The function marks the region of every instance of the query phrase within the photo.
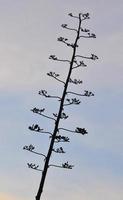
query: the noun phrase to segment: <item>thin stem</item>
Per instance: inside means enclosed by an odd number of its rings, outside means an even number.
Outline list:
[[[82,64],[78,65],[72,68],[73,69],[80,67],[83,67],[80,65]]]
[[[48,116],[41,113],[37,113],[39,112],[35,113],[38,114],[49,119],[56,121],[54,118]]]
[[[64,27],[69,30],[76,31],[77,33],[77,30],[73,28],[72,28]]]
[[[55,77],[53,77],[53,78],[62,83],[65,85],[65,82]],[[61,98],[60,97],[60,99],[61,99]]]
[[[65,128],[58,128],[58,130],[62,130],[74,133],[76,132]]]
[[[44,131],[39,132],[41,131],[38,132],[48,134],[52,136],[52,133]]]
[[[79,55],[74,56],[77,57],[78,57],[86,59],[92,59],[92,57],[83,56]]]
[[[69,62],[70,64],[70,61],[68,60],[61,59],[57,59],[57,61],[65,62]]]
[[[58,165],[57,165],[52,164],[48,166],[50,167],[54,167],[63,168],[62,166],[58,166]]]
[[[28,150],[26,151],[28,151],[38,155],[42,156],[46,158],[46,156],[44,154],[36,152],[37,151],[30,150],[32,151]]]
[[[30,169],[42,172],[44,171],[40,169],[31,168],[30,166]]]
[[[49,96],[49,98],[56,98],[60,100],[61,100],[61,97],[55,96]]]
[[[28,129],[35,132],[48,134],[52,136],[52,133],[51,132],[43,131],[42,130],[44,129],[39,130],[33,129]]]
[[[80,96],[86,96],[84,94],[80,94],[73,92],[68,91],[67,94],[72,94]]]

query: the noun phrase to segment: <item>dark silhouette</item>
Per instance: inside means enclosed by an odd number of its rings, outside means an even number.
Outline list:
[[[38,124],[32,124],[34,125],[28,127],[32,131],[39,132],[43,134],[49,134],[50,143],[47,154],[37,153],[39,152],[34,151],[35,147],[31,144],[28,146],[24,146],[23,150],[24,149],[36,154],[40,155],[44,157],[44,165],[43,170],[39,169],[39,165],[38,165],[31,163],[27,163],[28,167],[42,172],[41,179],[36,197],[35,198],[36,200],[40,200],[44,185],[46,176],[48,171],[49,167],[57,167],[65,169],[71,169],[75,166],[70,164],[69,165],[68,161],[60,165],[50,164],[50,159],[51,155],[53,152],[61,154],[65,153],[63,147],[55,148],[55,143],[66,142],[70,142],[70,141],[69,137],[60,134],[60,131],[66,131],[83,135],[89,134],[85,128],[76,127],[75,130],[70,130],[66,128],[62,127],[59,127],[59,124],[60,120],[67,120],[69,116],[65,113],[65,107],[71,105],[78,105],[81,103],[80,99],[76,98],[77,96],[82,97],[90,97],[95,95],[91,92],[86,90],[82,93],[77,93],[68,89],[68,85],[70,84],[74,84],[76,85],[81,84],[84,82],[82,80],[74,79],[71,78],[71,75],[74,70],[78,68],[84,68],[88,66],[83,61],[87,59],[91,60],[95,60],[99,58],[96,55],[92,54],[89,56],[85,56],[76,54],[76,51],[79,46],[78,45],[78,41],[82,38],[96,38],[95,34],[90,32],[90,30],[82,28],[82,22],[89,19],[89,13],[84,13],[86,14],[79,13],[78,17],[76,16],[71,13],[67,14],[74,19],[77,20],[78,24],[78,28],[71,28],[66,24],[62,24],[62,28],[66,29],[70,31],[74,31],[76,34],[74,43],[69,43],[68,39],[63,37],[58,37],[58,41],[63,43],[67,46],[71,48],[72,48],[72,55],[70,60],[68,59],[61,59],[56,57],[56,55],[50,55],[49,59],[59,62],[64,62],[68,63],[69,67],[68,73],[67,75],[66,82],[61,79],[60,80],[60,75],[55,72],[50,71],[47,75],[55,79],[59,82],[64,86],[63,92],[60,96],[47,94],[49,93],[45,90],[43,90],[39,91],[39,95],[41,95],[45,97],[46,98],[53,98],[58,100],[59,102],[59,109],[57,113],[53,113],[53,116],[49,116],[45,114],[45,108],[40,109],[35,107],[31,110],[32,112],[40,115],[54,121],[54,130],[51,132],[44,131]],[[73,95],[76,97],[72,98],[71,99],[71,95]]]

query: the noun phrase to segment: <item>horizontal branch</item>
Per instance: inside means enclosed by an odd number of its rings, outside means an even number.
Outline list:
[[[61,75],[54,73],[56,72],[49,71],[51,72],[47,73],[47,75],[55,79],[60,82],[62,82],[65,86],[65,82],[61,80],[58,78],[56,78],[60,76]],[[48,91],[43,91],[43,94],[44,92],[47,97],[47,93],[46,92]]]
[[[86,13],[82,14],[84,13],[79,13],[79,16],[82,18],[78,18],[80,17],[74,15],[71,13],[67,14],[71,17],[79,19],[82,21],[87,20],[85,19],[90,19],[89,13]]]
[[[66,27],[66,29],[71,30],[77,32],[77,29]]]
[[[51,132],[43,131],[43,128],[42,130],[38,124],[35,124],[34,126],[34,124],[31,126],[27,127],[29,128],[29,130],[37,132],[42,133],[48,134],[52,136],[52,133]]]
[[[55,119],[46,115],[39,113],[36,114],[42,115],[42,116],[52,120],[57,121]]]
[[[46,155],[45,155],[41,153],[39,153],[35,151],[30,151],[35,154],[40,155],[46,158]]]
[[[27,149],[24,149],[35,154],[42,156],[46,158],[46,156],[44,154],[40,153],[37,152],[32,150],[33,151],[31,151]]]
[[[73,132],[73,130],[71,130],[64,128],[59,128],[58,131],[61,130],[62,130],[74,133],[79,133],[83,135],[88,134],[88,133],[85,128],[81,128],[77,127],[76,128]]]
[[[65,164],[64,162],[61,166],[52,164],[48,166],[50,167],[53,166],[51,167],[56,167],[66,169],[71,169],[75,166],[73,165],[69,165],[67,161]]]
[[[69,92],[68,90],[67,94],[72,94],[80,96],[85,96],[83,94],[79,94],[74,92]]]
[[[44,114],[41,113],[44,112],[44,109],[38,110],[40,109],[34,108],[30,110],[32,111],[32,112],[40,115],[49,119],[56,121],[55,119]]]
[[[32,145],[27,146],[27,145],[23,147],[23,150],[26,150],[35,154],[42,156],[46,158],[46,156],[44,154],[36,152],[35,150],[34,152],[35,147]]]
[[[96,38],[96,36],[86,35],[88,36],[80,35],[79,38]]]
[[[50,55],[49,59],[55,60],[55,61],[68,62],[70,63],[70,61],[65,59],[59,59],[54,55]]]
[[[83,67],[80,65],[78,65],[74,67],[73,66],[72,70],[79,67]]]
[[[47,94],[47,91],[45,90],[40,90],[38,93],[38,94],[43,96],[47,98],[59,98],[57,99],[61,100],[61,97],[57,96],[55,96]]]
[[[74,15],[71,13],[67,14],[71,17],[79,19],[79,17]]]
[[[76,44],[70,43],[66,42],[68,39],[63,37],[59,37],[57,40],[60,42],[64,43],[65,44],[70,47],[74,48],[75,46],[76,45],[77,48],[79,46]]]
[[[95,54],[91,54],[91,56],[90,57],[86,56],[77,55],[74,57],[80,57],[81,58],[94,60],[98,59],[98,58]]]
[[[65,85],[65,82],[55,77],[53,77],[53,78],[62,83]]]
[[[75,133],[76,132],[65,128],[58,128],[58,132],[59,130],[63,130],[69,132]]]
[[[63,168],[62,166],[54,165],[55,164],[50,164],[49,167],[52,167]]]
[[[40,169],[39,170],[39,165],[36,165],[32,163],[27,163],[29,169],[30,168],[34,170],[40,171],[44,171]]]
[[[77,29],[66,27],[69,25],[65,24],[62,24],[61,27],[66,29],[71,30],[77,32]]]
[[[94,96],[94,93],[93,93],[89,91],[85,90],[84,92],[86,93],[82,94],[81,94],[73,92],[68,91],[67,94],[72,94],[80,96],[86,96],[87,97]]]

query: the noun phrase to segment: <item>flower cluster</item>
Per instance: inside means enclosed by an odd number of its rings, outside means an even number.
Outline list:
[[[54,55],[50,55],[49,59],[56,60],[57,60],[57,57]]]
[[[85,90],[84,93],[85,91],[84,96],[89,96],[87,97],[94,96],[94,93],[93,93],[89,91]]]
[[[55,138],[56,141],[59,142],[69,142],[70,140],[68,137],[59,135],[56,135]]]
[[[67,41],[69,39],[62,37],[60,37],[56,40],[63,42]]]
[[[51,70],[48,74],[47,72],[47,75],[55,78],[59,77],[61,75],[54,73],[56,72],[51,72]],[[46,93],[46,92],[45,91],[45,93]]]
[[[70,77],[69,81],[70,83],[77,84],[82,84],[84,82],[81,80],[74,79],[73,81]]]
[[[32,124],[34,125],[28,127],[30,130],[40,132],[38,131],[42,131],[44,130],[40,128],[38,124],[34,124],[36,125]]]
[[[64,163],[62,165],[63,168],[71,169],[75,166],[69,164],[68,162]]]
[[[91,59],[93,60],[97,60],[98,58],[95,54],[91,54]]]
[[[61,146],[60,148],[54,149],[53,150],[54,152],[59,153],[65,153],[65,152]]]
[[[39,167],[39,165],[36,165],[32,163],[27,163],[28,167],[34,169],[38,169]]]
[[[50,97],[50,95],[48,95],[46,90],[40,90],[38,94],[46,97]]]
[[[26,150],[31,151],[35,149],[35,147],[31,144],[28,146],[24,146],[23,149]]]
[[[79,133],[83,135],[88,134],[88,133],[85,128],[81,128],[77,127],[75,130],[76,133]]]
[[[81,101],[80,100],[75,98],[69,99],[67,97],[66,101],[70,104],[76,104],[77,105],[81,103]]]
[[[41,109],[39,109],[35,107],[36,108],[34,108],[31,110],[32,112],[40,114],[45,111],[45,108]]]

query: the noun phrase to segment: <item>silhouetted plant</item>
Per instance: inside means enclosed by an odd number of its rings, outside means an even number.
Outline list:
[[[31,143],[28,147],[27,145],[23,147],[23,149],[28,151],[39,155],[44,157],[44,165],[42,169],[40,169],[38,165],[31,163],[27,163],[28,167],[32,169],[37,170],[42,172],[41,180],[39,186],[39,188],[37,194],[35,198],[36,200],[40,200],[44,185],[46,176],[48,171],[49,167],[56,167],[66,169],[71,169],[75,166],[70,164],[69,165],[68,161],[59,165],[50,163],[51,154],[54,152],[58,154],[61,154],[66,153],[63,148],[62,146],[61,146],[57,148],[55,147],[55,143],[67,142],[70,142],[70,138],[66,136],[60,134],[60,130],[74,133],[84,135],[88,134],[87,130],[84,128],[76,127],[75,130],[70,130],[66,128],[62,127],[59,127],[59,124],[60,120],[67,120],[69,116],[65,113],[65,107],[71,105],[78,105],[81,103],[80,99],[76,98],[76,96],[83,97],[89,97],[94,96],[94,93],[90,91],[86,90],[83,91],[83,93],[77,93],[74,91],[68,90],[68,85],[72,83],[76,85],[84,83],[83,82],[83,81],[79,79],[72,79],[71,76],[72,72],[76,69],[81,67],[83,68],[87,67],[87,66],[84,61],[84,60],[89,59],[94,61],[99,58],[94,54],[89,55],[91,56],[85,56],[76,54],[76,51],[79,46],[78,45],[78,41],[82,38],[96,38],[95,34],[90,32],[90,30],[82,27],[81,23],[85,20],[90,19],[89,13],[85,13],[85,14],[80,13],[77,17],[71,13],[67,14],[78,21],[78,28],[71,28],[66,24],[62,24],[61,27],[68,30],[76,32],[76,35],[75,40],[73,43],[69,43],[69,41],[67,38],[61,37],[58,38],[58,41],[73,49],[71,60],[67,59],[61,59],[59,58],[55,55],[50,55],[49,58],[50,59],[54,61],[63,62],[67,62],[69,66],[69,68],[67,76],[66,81],[64,81],[60,78],[60,74],[51,71],[46,74],[59,82],[64,86],[62,95],[61,96],[55,95],[51,95],[45,90],[40,90],[38,94],[46,98],[51,98],[58,99],[59,103],[59,109],[57,113],[52,113],[51,117],[50,115],[45,114],[45,108],[38,108],[34,107],[31,111],[36,114],[40,115],[46,118],[50,119],[54,121],[54,130],[50,132],[46,131],[39,126],[38,124],[34,124],[30,126],[29,125],[29,130],[44,134],[49,134],[50,144],[48,148],[48,151],[46,155],[35,151],[35,148]],[[75,95],[75,97],[71,99],[71,95]]]

